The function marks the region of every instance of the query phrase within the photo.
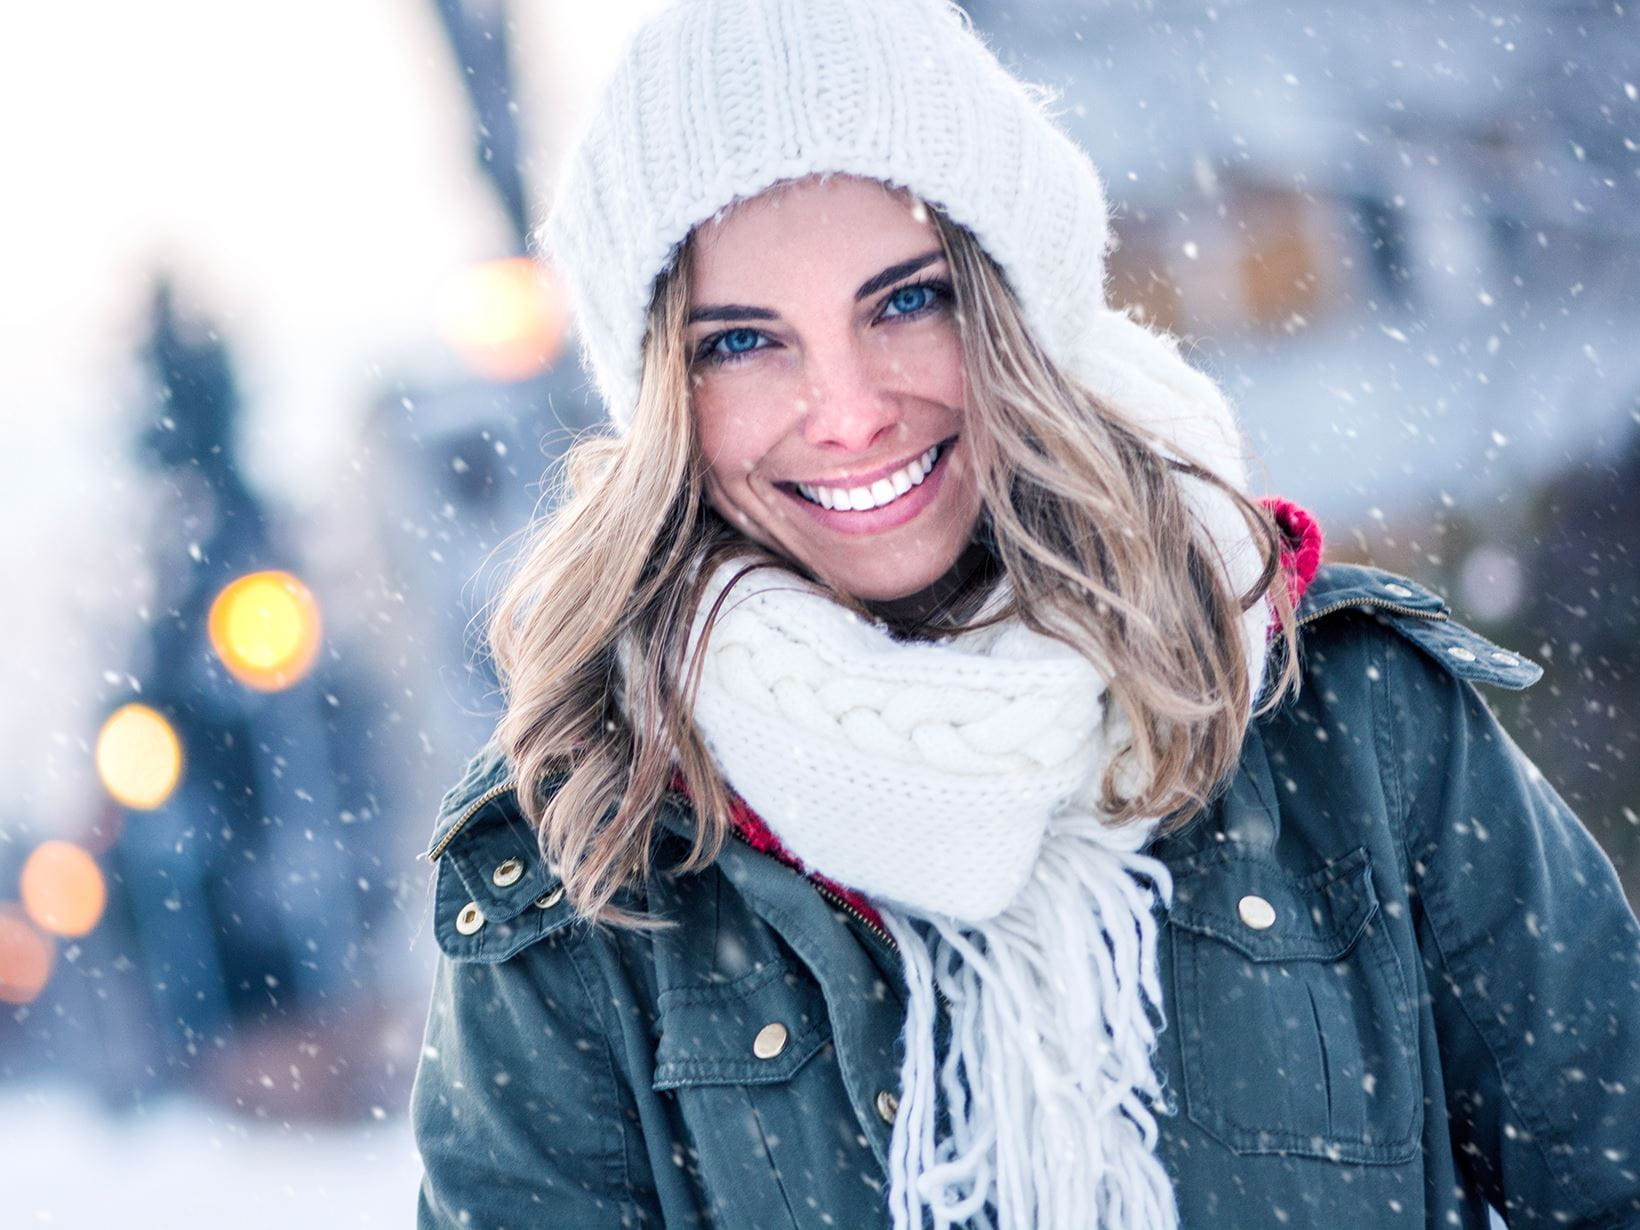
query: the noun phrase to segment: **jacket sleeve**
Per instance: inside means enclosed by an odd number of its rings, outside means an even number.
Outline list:
[[[1395,637],[1378,694],[1389,711],[1380,726],[1393,814],[1400,815],[1447,1098],[1450,1129],[1458,1163],[1512,1224],[1629,1228],[1640,1223],[1640,931],[1611,863],[1544,777],[1507,735],[1470,684]]]
[[[592,993],[572,948],[575,940],[554,936],[500,963],[439,959],[422,1055],[412,1094],[412,1121],[424,1168],[418,1208],[418,1230],[524,1230],[545,1225],[585,1229],[661,1225],[644,1151],[629,1139],[634,1116]]]

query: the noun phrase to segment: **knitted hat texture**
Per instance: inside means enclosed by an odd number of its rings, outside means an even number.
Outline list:
[[[1003,69],[948,0],[680,0],[651,19],[630,42],[564,169],[541,245],[569,285],[585,354],[617,428],[628,429],[637,399],[646,314],[654,282],[690,230],[728,205],[780,182],[828,172],[871,178],[906,188],[970,229],[1003,269],[1023,306],[1028,325],[1050,356],[1072,371],[1104,308],[1102,287],[1108,232],[1104,193],[1090,159],[1051,121],[1028,89]]]

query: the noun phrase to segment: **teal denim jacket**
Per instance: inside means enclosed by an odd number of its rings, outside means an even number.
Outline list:
[[[1640,932],[1608,860],[1487,709],[1471,683],[1525,688],[1540,670],[1453,621],[1438,596],[1377,569],[1327,566],[1302,599],[1302,694],[1252,725],[1233,781],[1190,825],[1154,846],[1176,878],[1160,956],[1167,1017],[1156,1057],[1169,1099],[1160,1144],[1185,1227],[1487,1227],[1489,1202],[1515,1226],[1640,1227]],[[589,927],[575,918],[522,817],[503,760],[488,748],[445,800],[429,854],[437,870],[433,927],[441,953],[412,1113],[423,1162],[420,1227],[885,1227],[884,1166],[895,1108],[903,1002],[896,956],[873,930],[826,899],[806,877],[737,841],[699,874],[669,875],[693,828],[686,801],[667,798],[658,868],[633,899],[676,926],[639,933]]]

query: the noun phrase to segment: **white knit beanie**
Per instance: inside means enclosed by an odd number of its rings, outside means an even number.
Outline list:
[[[563,172],[543,238],[549,257],[568,281],[585,350],[616,425],[625,431],[636,403],[644,326],[654,281],[690,230],[729,204],[784,181],[824,172],[848,173],[905,187],[967,226],[1006,272],[1033,331],[1052,357],[1071,368],[1103,299],[1104,252],[1108,241],[1105,199],[1094,167],[972,33],[961,10],[943,0],[681,0],[660,12],[632,39]]]
[[[568,287],[585,356],[618,431],[629,431],[638,398],[646,320],[655,282],[692,229],[728,206],[779,183],[821,173],[847,173],[903,187],[968,228],[1003,270],[1037,342],[1057,365],[1113,409],[1240,490],[1246,488],[1245,442],[1216,384],[1182,360],[1174,343],[1107,306],[1104,295],[1107,207],[1100,180],[1087,155],[1056,126],[1032,91],[1003,69],[950,0],[677,0],[642,26],[630,42],[561,173],[557,194],[539,241]],[[1201,483],[1188,482],[1185,493],[1221,548],[1232,583],[1245,591],[1263,564],[1231,502]],[[1249,648],[1263,642],[1262,603],[1246,617]]]

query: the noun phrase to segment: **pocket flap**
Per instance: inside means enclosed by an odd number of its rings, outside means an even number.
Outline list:
[[[660,1033],[652,1088],[658,1091],[699,1085],[780,1083],[789,1079],[832,1037],[830,1023],[820,987],[782,962],[771,962],[746,977],[716,986],[679,988],[663,992],[658,999]]]
[[[1307,876],[1293,878],[1272,861],[1235,847],[1233,843],[1204,852],[1176,874],[1169,924],[1227,943],[1255,962],[1298,959],[1337,960],[1347,953],[1378,908],[1366,850],[1362,847]]]

